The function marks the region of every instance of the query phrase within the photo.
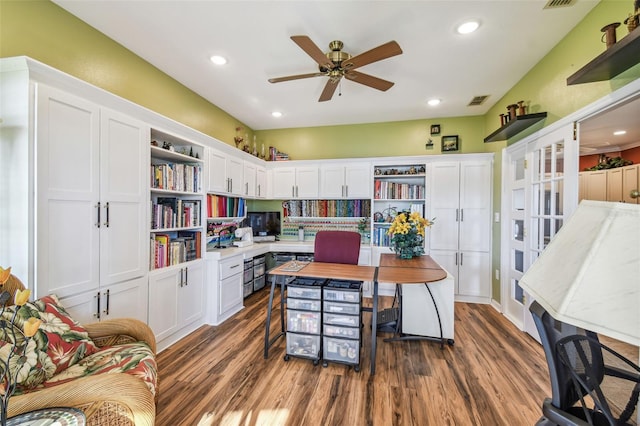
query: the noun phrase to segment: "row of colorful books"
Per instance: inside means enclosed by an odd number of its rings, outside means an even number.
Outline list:
[[[150,269],[157,269],[179,264],[189,261],[201,258],[201,253],[202,235],[200,231],[188,232],[186,231],[176,232],[175,236],[170,234],[154,234],[150,240],[150,250],[151,255],[150,264]]]
[[[242,198],[223,196],[222,195],[208,194],[207,197],[207,218],[230,217],[242,217],[246,216],[246,201]]]
[[[151,164],[151,188],[186,192],[201,192],[202,169],[200,165],[196,165],[176,163],[165,163],[161,164]]]
[[[158,197],[156,202],[152,202],[152,214],[151,229],[161,229],[174,228],[195,227],[200,226],[201,222],[200,205],[200,200],[184,200],[173,197]]]
[[[374,199],[425,199],[425,189],[424,185],[392,182],[389,181],[375,180],[374,189]]]

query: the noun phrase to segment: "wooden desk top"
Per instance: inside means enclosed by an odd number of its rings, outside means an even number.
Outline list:
[[[421,256],[410,259],[401,259],[393,254],[382,254],[380,258],[380,266],[378,269],[378,281],[405,284],[422,284],[441,280],[447,277],[447,272],[440,267],[430,256]]]
[[[317,262],[311,262],[299,270],[295,271],[287,270],[294,261],[290,261],[267,272],[273,275],[295,276],[321,278],[331,278],[348,280],[367,281],[373,281],[375,273],[376,267],[370,266],[355,265],[331,263]],[[297,263],[303,263],[298,260]]]

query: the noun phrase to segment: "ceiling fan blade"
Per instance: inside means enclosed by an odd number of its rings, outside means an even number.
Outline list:
[[[403,53],[403,52],[398,43],[394,41],[389,42],[346,60],[342,62],[341,67],[345,70],[353,69]]]
[[[389,81],[378,78],[361,72],[355,71],[345,71],[345,77],[350,80],[359,83],[376,89],[382,91],[386,91],[392,87],[394,83]]]
[[[336,89],[341,78],[329,78],[318,101],[321,102],[327,101],[331,99]]]
[[[327,73],[317,72],[318,73],[314,73],[295,75],[288,76],[276,78],[267,79],[271,83],[276,83],[286,81],[316,77],[325,76],[326,74]]]
[[[321,66],[330,70],[335,67],[334,63],[328,58],[308,36],[300,35],[296,36],[292,36],[290,37],[295,43]]]

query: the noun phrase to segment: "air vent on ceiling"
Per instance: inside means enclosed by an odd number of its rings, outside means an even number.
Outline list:
[[[549,0],[543,9],[549,9],[554,8],[571,6],[575,4],[576,0]]]
[[[473,98],[468,105],[469,106],[477,106],[482,104],[489,96],[490,95],[482,95],[480,96],[474,96]]]

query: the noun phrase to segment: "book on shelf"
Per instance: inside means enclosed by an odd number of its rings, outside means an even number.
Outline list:
[[[177,233],[167,234],[156,234],[151,238],[150,255],[150,269],[157,269],[179,264],[201,258],[202,238],[202,231],[178,231]]]

